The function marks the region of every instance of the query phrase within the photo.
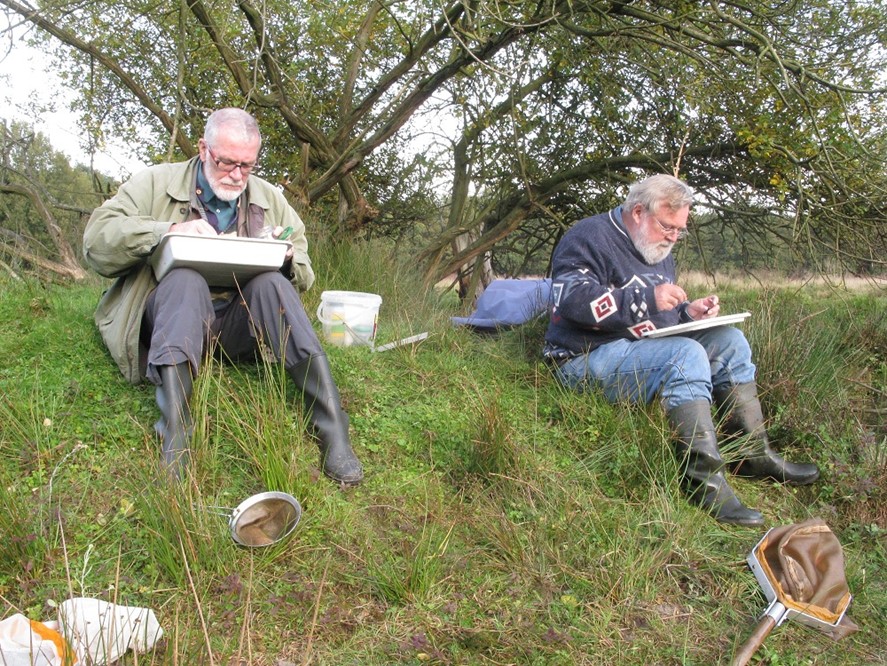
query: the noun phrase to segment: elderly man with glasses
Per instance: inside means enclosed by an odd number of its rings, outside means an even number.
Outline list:
[[[274,355],[298,387],[320,449],[322,471],[330,478],[345,485],[357,484],[364,475],[349,440],[348,423],[326,356],[300,301],[299,291],[310,288],[314,280],[303,223],[278,188],[253,175],[262,143],[256,119],[240,109],[226,108],[210,114],[198,145],[199,155],[185,162],[156,165],[134,175],[114,196],[93,212],[84,233],[85,260],[101,275],[117,279],[101,298],[95,317],[105,343],[125,377],[134,384],[146,379],[156,386],[156,399],[161,415],[156,424],[167,469],[180,479],[189,458],[192,423],[190,404],[193,383],[209,340],[215,341],[228,358],[255,358],[261,347]],[[270,228],[275,238],[288,229],[290,246],[281,270],[263,272],[235,288],[215,287],[192,268],[173,268],[157,282],[149,260],[165,233],[259,237]]]
[[[717,316],[720,308],[716,294],[691,301],[676,281],[675,264],[671,252],[676,242],[685,235],[693,196],[691,188],[676,178],[663,173],[633,184],[623,204],[608,212],[584,219],[568,230],[555,249],[552,261],[552,309],[543,355],[554,365],[557,378],[572,389],[598,388],[610,402],[624,400],[646,404],[658,397],[676,434],[676,451],[681,467],[682,485],[689,499],[721,522],[756,526],[764,523],[762,514],[741,504],[723,473],[728,466],[720,452],[711,407],[714,401],[731,436],[741,436],[737,457],[728,467],[738,475],[799,485],[812,483],[820,476],[816,465],[789,463],[770,448],[755,382],[755,367],[749,345],[741,330],[731,326],[717,326],[678,335],[646,338],[644,332]]]

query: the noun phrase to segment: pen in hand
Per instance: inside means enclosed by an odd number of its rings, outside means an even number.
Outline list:
[[[709,302],[710,304],[704,309],[703,316],[707,315],[714,307],[718,305],[719,301],[718,296],[714,295],[710,297]]]

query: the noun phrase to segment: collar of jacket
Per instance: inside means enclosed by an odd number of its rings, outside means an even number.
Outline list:
[[[193,203],[192,197],[196,197],[197,166],[200,158],[196,156],[181,164],[186,177],[179,179],[172,179],[167,189],[167,194],[176,201]],[[265,210],[270,209],[270,201],[264,188],[253,186],[254,179],[261,180],[252,174],[247,181],[247,188],[241,196],[239,205],[244,208],[249,204],[256,205]]]

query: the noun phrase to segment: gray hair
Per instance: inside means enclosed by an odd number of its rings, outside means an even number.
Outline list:
[[[693,201],[693,190],[687,184],[675,177],[667,174],[657,174],[631,185],[627,196],[623,204],[623,209],[630,210],[639,204],[647,210],[652,212],[658,205],[663,205],[673,211],[692,205]]]
[[[214,146],[219,136],[223,133],[229,138],[245,142],[251,141],[258,137],[261,146],[261,135],[257,121],[252,115],[239,108],[223,108],[213,112],[207,120],[204,131],[204,140],[209,146]]]

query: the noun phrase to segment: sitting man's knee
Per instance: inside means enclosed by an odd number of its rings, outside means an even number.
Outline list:
[[[181,267],[170,270],[158,284],[164,287],[173,287],[177,290],[198,288],[207,289],[209,288],[205,278],[197,271],[192,268]]]
[[[678,350],[664,366],[665,378],[665,384],[711,384],[711,367],[708,355],[704,347],[696,341],[687,339],[685,344],[680,345]]]
[[[681,338],[675,337],[674,342],[673,352],[670,360],[671,364],[677,367],[687,367],[689,366],[708,367],[708,354],[704,346],[697,341],[689,338]]]
[[[249,285],[251,289],[257,290],[274,289],[278,290],[283,289],[287,291],[296,291],[292,284],[284,275],[277,271],[267,271],[257,275],[250,280]]]

